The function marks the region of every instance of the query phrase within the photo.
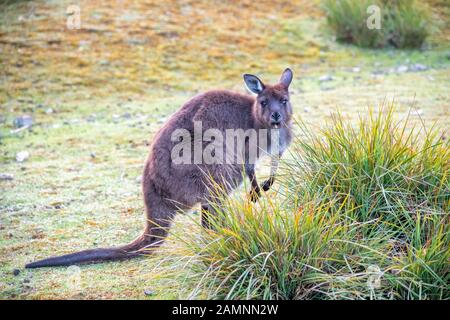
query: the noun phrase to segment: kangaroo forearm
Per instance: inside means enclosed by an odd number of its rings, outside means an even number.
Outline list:
[[[251,184],[250,197],[251,201],[256,202],[260,195],[260,190],[255,173],[254,168],[253,169],[248,171],[247,174],[249,178]]]
[[[263,184],[262,187],[264,191],[266,191],[270,189],[270,188],[273,184],[275,180],[275,178],[279,165],[279,160],[281,156],[280,154],[280,156],[276,156],[272,157],[271,161],[271,165],[270,176]]]

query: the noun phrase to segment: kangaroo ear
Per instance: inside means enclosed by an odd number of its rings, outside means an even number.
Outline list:
[[[291,82],[293,77],[293,73],[291,69],[290,68],[286,68],[282,74],[280,79],[280,83],[284,85],[287,89],[288,88]]]
[[[247,88],[253,93],[257,94],[261,93],[264,89],[265,87],[261,80],[257,77],[254,75],[248,74],[244,74],[243,77]]]

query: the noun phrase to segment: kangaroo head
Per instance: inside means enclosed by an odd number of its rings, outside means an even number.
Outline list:
[[[247,87],[251,92],[257,95],[256,98],[253,112],[256,119],[264,126],[268,128],[277,128],[286,126],[291,120],[293,112],[289,97],[289,86],[293,77],[293,73],[288,67],[282,74],[279,83],[272,85],[265,85],[257,76],[249,74],[244,74],[244,80]]]

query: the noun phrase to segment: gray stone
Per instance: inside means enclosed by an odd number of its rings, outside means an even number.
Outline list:
[[[131,114],[128,112],[125,113],[121,116],[125,119],[130,119],[131,118]]]
[[[4,173],[0,173],[0,181],[9,181],[14,179],[14,176],[12,174]]]
[[[157,122],[158,124],[165,123],[166,122],[168,118],[166,117],[162,117],[158,119]]]
[[[401,66],[397,67],[396,72],[399,73],[404,73],[408,71],[409,69],[407,65],[399,65]]]
[[[153,290],[149,289],[145,289],[144,292],[145,295],[147,296],[151,296],[155,295],[155,292]]]
[[[411,72],[418,72],[425,71],[429,68],[428,67],[422,64],[416,64],[412,65],[409,69]]]
[[[29,115],[24,115],[15,118],[13,123],[16,129],[17,128],[28,127],[32,125],[33,123],[33,118]]]
[[[23,162],[28,159],[30,155],[28,151],[21,151],[16,154],[16,161],[19,162]]]
[[[334,80],[332,79],[334,78],[330,75],[324,75],[319,78],[319,82],[326,82]]]

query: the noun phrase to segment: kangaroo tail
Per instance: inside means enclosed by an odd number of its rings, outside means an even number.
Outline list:
[[[80,264],[127,259],[137,257],[145,254],[148,247],[156,247],[163,241],[145,233],[132,242],[124,246],[108,248],[101,248],[85,250],[78,252],[36,261],[25,265],[25,268],[36,268],[58,266],[67,266],[76,264]]]

